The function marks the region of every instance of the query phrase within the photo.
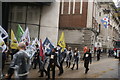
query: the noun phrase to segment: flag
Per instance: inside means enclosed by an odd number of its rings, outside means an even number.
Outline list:
[[[62,52],[66,46],[64,37],[64,33],[63,31],[58,42],[58,44],[61,48],[62,46]]]
[[[18,42],[16,38],[12,29],[11,30],[11,44],[10,45],[11,49],[18,49]]]
[[[40,38],[40,55],[42,59],[43,61],[44,59],[43,48],[42,44],[42,40]]]
[[[18,28],[16,37],[18,41],[19,42],[24,32],[21,26],[18,24]]]
[[[107,28],[109,23],[109,18],[107,16],[102,19],[101,20],[102,23],[105,28]]]
[[[30,36],[28,27],[27,27],[22,37],[21,36],[21,41],[22,41],[26,43],[26,45],[27,47],[30,43]]]
[[[8,33],[0,26],[0,35],[2,38],[3,39],[7,38],[8,37]]]
[[[32,41],[32,45],[39,45],[40,48],[40,41],[39,43],[38,38],[34,38],[36,39]]]
[[[44,52],[47,53],[45,52],[49,53],[54,47],[51,42],[50,42],[48,38],[47,37],[43,43]]]
[[[6,48],[7,48],[5,43],[2,37],[0,35],[0,47],[2,48],[2,52],[4,52]]]

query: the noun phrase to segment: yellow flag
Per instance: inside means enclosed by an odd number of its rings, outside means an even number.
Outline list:
[[[12,29],[11,30],[11,44],[10,45],[11,49],[17,49],[18,47],[18,42],[16,38]]]
[[[58,44],[61,48],[62,46],[62,52],[66,46],[64,37],[64,33],[63,31],[58,42]]]

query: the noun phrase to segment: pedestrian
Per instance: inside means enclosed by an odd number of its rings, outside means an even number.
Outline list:
[[[71,69],[73,70],[76,63],[76,70],[78,70],[78,66],[79,58],[80,55],[78,54],[80,54],[78,50],[78,48],[75,48],[73,56],[74,60],[73,58],[73,67]]]
[[[9,49],[9,45],[6,41],[6,52],[5,50],[6,54],[6,61],[10,61],[8,60],[9,58],[10,50]]]
[[[39,62],[40,66],[40,76],[38,77],[44,77],[44,73],[45,73],[47,77],[47,71],[45,70],[45,66],[46,60],[42,60],[42,58],[40,58],[40,64]]]
[[[48,54],[50,58],[49,63],[47,70],[48,74],[48,78],[46,79],[50,80],[50,70],[52,70],[52,80],[55,80],[55,68],[57,64],[57,57],[56,48],[53,48],[51,52],[49,53],[51,54]]]
[[[13,71],[16,71],[16,75],[15,73],[16,77],[17,77],[21,80],[26,80],[27,76],[29,72],[30,61],[29,63],[30,58],[29,54],[25,51],[26,47],[25,43],[23,42],[21,42],[18,44],[19,50],[13,57],[13,59],[11,63],[8,71],[8,75],[9,75],[13,73],[15,72]],[[11,70],[12,72],[10,72]],[[10,74],[9,74],[9,73],[10,73]]]
[[[65,47],[63,51],[61,51],[60,56],[60,61],[59,59],[60,67],[61,67],[60,70],[60,74],[59,75],[63,74],[64,70],[63,69],[63,63],[66,56],[66,53],[67,51]]]
[[[3,76],[4,74],[4,73],[3,74],[4,70],[6,59],[6,52],[5,50],[2,54],[2,70]]]
[[[97,61],[99,61],[100,60],[101,48],[99,47],[97,51]]]
[[[84,62],[85,72],[86,75],[89,69],[89,62],[91,64],[92,63],[92,59],[91,55],[90,50],[87,50],[86,53],[85,52],[83,58]]]
[[[59,75],[63,74],[64,70],[63,69],[63,63],[66,56],[67,49],[65,47],[64,49],[62,48],[58,45],[56,48],[57,50],[57,56],[58,54],[57,58],[58,62],[58,67],[60,71],[58,75],[61,76]],[[60,64],[60,69],[59,67]]]
[[[33,65],[33,69],[36,69],[37,65],[38,63],[39,65],[39,59],[40,61],[39,56],[39,45],[36,45],[36,52],[35,52],[32,64]]]
[[[94,58],[96,54],[96,47],[94,47]]]
[[[69,47],[66,54],[66,68],[70,68],[71,64],[72,56],[73,53],[71,47]]]

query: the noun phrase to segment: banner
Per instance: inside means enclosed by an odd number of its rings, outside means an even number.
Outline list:
[[[58,44],[61,48],[62,46],[62,52],[66,46],[64,37],[64,33],[63,31],[58,42]]]
[[[21,26],[18,24],[18,28],[16,37],[18,41],[19,42],[24,32]]]
[[[44,59],[43,48],[42,44],[42,40],[40,38],[40,55],[42,59],[43,61]]]
[[[10,45],[11,49],[18,49],[18,42],[16,38],[12,29],[11,30],[11,44]]]
[[[39,45],[40,48],[40,41],[39,43],[38,38],[34,38],[36,39],[32,41],[32,45]]]
[[[0,36],[3,38],[1,39],[6,39],[8,37],[8,33],[0,26]]]
[[[107,16],[102,19],[101,20],[102,23],[105,28],[108,28],[109,20],[109,18]]]
[[[2,52],[4,52],[6,48],[7,48],[5,43],[2,37],[0,35],[0,47],[2,48]]]
[[[27,47],[30,43],[30,36],[28,27],[27,27],[22,37],[21,36],[21,41],[22,41],[26,43],[26,45]]]
[[[54,47],[52,43],[50,42],[48,38],[47,37],[43,43],[44,52],[47,53],[45,52],[49,53]]]

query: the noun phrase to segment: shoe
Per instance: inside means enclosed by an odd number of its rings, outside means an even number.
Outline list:
[[[78,68],[75,69],[78,70]]]
[[[70,69],[73,70],[73,68]]]
[[[57,75],[59,76],[63,74],[63,73],[62,72]]]
[[[88,68],[85,72],[86,75],[87,73],[89,69]]]
[[[40,75],[39,77],[44,77]]]

